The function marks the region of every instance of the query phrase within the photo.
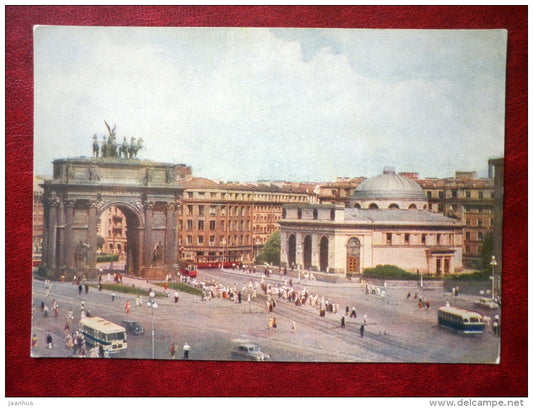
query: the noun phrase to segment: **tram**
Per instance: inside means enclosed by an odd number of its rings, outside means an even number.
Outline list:
[[[179,262],[180,273],[182,276],[186,276],[192,278],[196,278],[197,276],[197,264],[190,260],[183,260]]]
[[[484,333],[485,325],[480,314],[472,311],[449,306],[443,306],[438,309],[438,325],[464,333],[473,334],[480,334]]]

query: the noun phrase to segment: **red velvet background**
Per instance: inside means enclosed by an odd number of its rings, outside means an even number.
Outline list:
[[[459,397],[480,396],[527,396],[527,6],[107,6],[6,6],[6,17],[6,397],[73,396],[407,396]],[[103,360],[30,359],[31,268],[33,89],[32,28],[34,24],[77,25],[321,27],[356,28],[424,28],[429,29],[508,28],[507,110],[505,166],[504,289],[503,328],[501,365],[404,364],[336,364],[273,363],[242,367],[241,363],[221,362],[192,362],[136,360]]]

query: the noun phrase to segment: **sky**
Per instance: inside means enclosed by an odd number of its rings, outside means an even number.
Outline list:
[[[54,159],[92,155],[92,138],[95,133],[100,141],[107,132],[105,121],[116,128],[117,140],[143,137],[145,147],[138,155],[139,159],[190,165],[194,176],[223,181],[285,180],[290,181],[333,181],[338,177],[370,177],[380,174],[385,167],[394,167],[397,172],[418,172],[420,177],[453,177],[456,171],[477,171],[480,177],[487,177],[488,159],[504,156],[506,30],[368,30],[332,29],[195,28],[81,27],[39,26],[34,29],[34,137],[34,173],[50,176]]]

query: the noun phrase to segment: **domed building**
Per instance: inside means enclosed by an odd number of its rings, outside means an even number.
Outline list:
[[[457,220],[429,211],[425,192],[416,182],[406,177],[395,174],[394,169],[386,168],[382,174],[365,180],[357,187],[347,207],[340,205],[286,205],[280,225],[281,241],[281,264],[290,268],[298,268],[352,276],[362,273],[364,269],[387,264],[395,265],[409,272],[442,275],[458,272],[462,269],[463,224]]]
[[[390,168],[386,168],[382,174],[368,179],[364,181],[356,188],[351,201],[351,207],[361,209],[427,209],[428,205],[427,201],[426,194],[419,184],[409,178],[395,174],[394,170]]]

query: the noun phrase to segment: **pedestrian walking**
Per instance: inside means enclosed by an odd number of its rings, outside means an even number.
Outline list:
[[[189,359],[189,356],[191,348],[186,341],[183,348],[184,355],[183,353],[183,358],[185,359]]]
[[[139,295],[137,295],[135,303],[136,307],[139,307],[141,304],[141,300]]]
[[[32,349],[36,349],[38,345],[38,339],[36,335],[37,334],[33,334],[32,339]]]
[[[175,343],[172,343],[170,347],[170,349],[169,353],[172,359],[175,359],[175,355],[177,350],[177,347]]]
[[[296,330],[296,324],[294,320],[293,319],[291,329],[294,333]]]
[[[125,312],[128,313],[129,313],[130,309],[130,302],[128,301],[126,301],[124,308]]]
[[[86,282],[85,287],[85,294],[88,294],[89,290],[89,286]]]
[[[46,305],[45,305],[43,310],[44,312],[44,317],[48,317],[49,307]]]
[[[179,299],[179,292],[177,291],[175,291],[174,296],[174,303],[178,303]]]
[[[364,337],[364,330],[365,332],[364,324],[362,324],[360,328],[360,336],[363,337]]]
[[[343,316],[341,317],[340,326],[341,328],[345,328],[345,317]]]
[[[79,295],[81,295],[83,290],[83,288],[81,284],[79,284],[78,289]]]
[[[356,318],[357,316],[356,310],[355,307],[356,306],[352,307],[352,312],[351,310],[350,318]]]
[[[115,294],[116,293],[112,292],[111,297],[112,299],[110,300],[114,301],[115,299]]]
[[[46,341],[47,347],[48,349],[52,349],[53,345],[53,339],[51,334],[49,332],[46,337]]]

